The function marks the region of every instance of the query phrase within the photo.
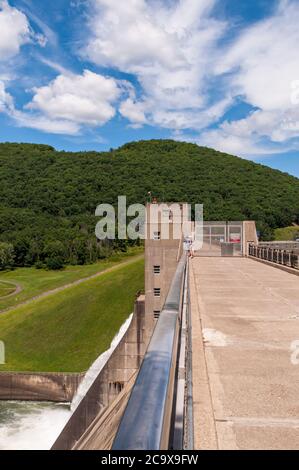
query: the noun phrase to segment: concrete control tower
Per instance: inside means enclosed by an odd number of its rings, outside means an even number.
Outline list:
[[[183,251],[183,247],[182,232],[183,224],[188,218],[188,203],[182,203],[175,204],[167,203],[152,203],[147,205],[146,212],[146,223],[145,232],[146,236],[145,245],[145,333],[150,339],[155,323],[159,317],[167,296],[172,279],[176,270],[178,261]]]

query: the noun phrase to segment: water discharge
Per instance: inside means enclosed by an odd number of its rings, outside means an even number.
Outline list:
[[[129,327],[132,320],[133,314],[126,320],[113,340],[109,349],[99,356],[89,369],[80,385],[71,405],[65,404],[34,402],[0,401],[0,450],[49,450],[64,427],[71,415],[78,406],[86,393],[120,342]]]
[[[61,404],[30,402],[3,402],[0,402],[0,450],[46,450],[50,449],[56,438],[63,428],[71,414],[70,410],[68,405]]]
[[[99,356],[87,372],[76,393],[73,399],[71,406],[71,411],[74,412],[89,389],[92,385],[118,345],[131,324],[133,314],[131,314],[128,319],[124,322],[116,336],[114,338],[109,349]]]

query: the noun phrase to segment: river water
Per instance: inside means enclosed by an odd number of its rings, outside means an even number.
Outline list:
[[[106,351],[93,363],[79,387],[71,405],[40,402],[0,401],[0,450],[49,450],[52,446],[67,422],[94,381],[121,340],[130,325],[133,315],[133,313],[124,323],[115,337],[112,342],[110,348]]]

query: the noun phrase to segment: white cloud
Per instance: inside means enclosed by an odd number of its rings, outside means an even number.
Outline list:
[[[267,111],[291,108],[291,86],[293,81],[299,78],[298,44],[299,40],[299,3],[292,1],[282,1],[274,15],[247,29],[233,45],[216,67],[216,72],[221,73],[236,70],[231,83],[239,93],[245,96],[246,100],[253,105]]]
[[[0,112],[4,112],[4,113],[12,109],[13,109],[14,105],[13,104],[13,99],[9,93],[8,94],[6,90],[5,83],[2,81],[0,81]]]
[[[41,46],[45,46],[48,43],[55,47],[59,46],[59,41],[58,34],[36,15],[32,11],[33,6],[32,3],[25,0],[26,6],[24,10],[31,23],[33,23],[38,26],[38,27],[42,32],[42,34],[35,34],[37,41]]]
[[[62,75],[69,75],[70,73],[68,69],[66,68],[61,64],[53,60],[49,59],[46,58],[39,54],[36,54],[36,56],[40,62],[46,65],[50,68]]]
[[[147,108],[147,104],[143,102],[138,102],[133,99],[131,97],[124,101],[122,102],[120,106],[120,113],[129,120],[134,123],[135,127],[138,127],[147,122],[146,113],[145,115]]]
[[[60,75],[46,86],[34,89],[34,96],[31,102],[25,108],[38,111],[53,119],[62,119],[80,124],[88,124],[92,126],[99,126],[104,124],[115,116],[115,110],[113,103],[120,97],[120,89],[114,79],[105,77],[87,70],[85,70],[82,75]]]
[[[282,149],[297,148],[299,144],[299,105],[292,102],[294,82],[299,82],[298,44],[299,40],[299,2],[294,0],[282,0],[277,3],[277,8],[271,16],[242,30],[238,36],[222,42],[230,31],[228,22],[217,20],[213,16],[213,10],[219,0],[128,0],[124,3],[117,0],[95,0],[90,3],[92,9],[89,15],[89,36],[85,46],[80,53],[98,66],[116,69],[133,75],[139,81],[137,86],[86,70],[81,74],[73,75],[52,59],[41,58],[42,62],[57,71],[58,75],[54,80],[33,90],[33,98],[22,111],[15,109],[12,98],[6,90],[0,76],[0,111],[8,113],[19,125],[37,128],[45,131],[78,134],[85,126],[94,127],[102,126],[116,115],[116,109],[134,127],[140,127],[146,124],[171,129],[176,136],[196,134],[195,140],[201,144],[244,156],[275,152]],[[21,46],[34,38],[26,16],[15,8],[10,7],[6,1],[0,0],[0,58],[16,55]],[[246,118],[218,123],[225,113],[240,97],[255,109]],[[2,28],[1,17],[4,13],[9,19]],[[43,43],[36,35],[35,41]]]
[[[263,154],[268,154],[286,152],[290,150],[295,150],[299,148],[299,143],[297,139],[299,135],[299,109],[291,114],[272,111],[267,111],[259,110],[252,113],[249,117],[242,119],[230,122],[225,121],[219,128],[205,131],[195,138],[195,141],[201,145],[212,147],[218,150],[244,157],[254,157]]]
[[[11,116],[14,120],[16,122],[17,126],[40,130],[40,131],[50,133],[56,134],[73,135],[77,135],[80,131],[80,126],[76,123],[71,121],[60,119],[53,120],[42,115],[38,115],[15,110],[11,114]]]
[[[5,89],[4,83],[0,81],[0,110],[8,115],[20,126],[38,129],[44,132],[75,135],[79,133],[83,126],[99,127],[103,125],[114,117],[116,103],[120,97],[126,90],[126,83],[122,82],[85,70],[82,75],[76,75],[69,73],[65,75],[61,74],[46,86],[33,89],[34,95],[32,101],[26,105],[23,110],[19,110],[15,107],[12,96]]]
[[[47,132],[61,134],[69,134],[74,135],[78,133],[80,129],[79,125],[73,122],[59,119],[57,120],[53,120],[44,116],[21,111],[15,108],[14,100],[10,93],[7,92],[4,81],[0,81],[0,111],[10,117],[14,121],[17,126],[32,128]]]
[[[215,2],[214,0],[182,0],[174,2],[165,2],[138,0],[129,0],[124,3],[117,0],[96,0],[90,19],[91,36],[84,51],[92,61],[98,65],[117,68],[122,71],[136,75],[142,88],[142,95],[139,100],[134,97],[121,106],[120,112],[133,123],[139,125],[145,122],[163,127],[179,129],[191,127],[199,128],[201,124],[202,112],[209,104],[204,92],[205,80],[212,68],[216,42],[223,32],[225,24],[209,18],[209,13]]]
[[[257,109],[242,119],[224,122],[216,128],[205,130],[192,139],[187,138],[200,144],[245,157],[257,157],[263,154],[279,153],[299,149],[299,107],[294,98],[298,93],[299,65],[297,45],[299,41],[299,3],[291,1],[282,1],[272,16],[250,27],[244,32],[227,48],[221,51],[212,74],[213,79],[225,73],[230,74],[226,82],[226,90],[229,90],[233,97],[239,97]],[[185,137],[180,135],[180,139]]]
[[[212,12],[217,0],[180,0],[169,2],[154,0],[129,0],[124,4],[116,0],[95,0],[90,22],[90,38],[84,51],[93,62],[102,66],[113,67],[136,76],[141,86],[140,99],[133,94],[120,106],[120,113],[137,127],[146,123],[171,129],[178,132],[188,129],[198,131],[198,142],[243,155],[275,151],[282,146],[290,147],[290,142],[299,136],[299,110],[291,103],[292,83],[299,78],[298,44],[299,40],[299,3],[291,0],[281,0],[273,15],[243,30],[239,36],[227,42],[218,43],[229,30],[228,25],[213,18]],[[257,110],[244,119],[223,123],[218,129],[206,130],[209,125],[216,123],[239,96]],[[220,91],[214,89],[221,85]]]
[[[281,1],[274,15],[247,29],[235,42],[218,63],[214,73],[231,73],[229,86],[234,94],[243,96],[244,100],[258,109],[245,118],[230,122],[224,122],[219,129],[204,132],[198,139],[201,143],[243,155],[257,155],[261,153],[273,153],[298,148],[299,126],[299,106],[292,102],[292,94],[294,94],[294,84],[299,78],[298,44],[299,40],[299,3],[291,1]]]
[[[31,33],[29,24],[26,16],[19,10],[10,6],[6,0],[0,0],[0,61],[6,60],[18,54],[21,46],[31,41]]]
[[[90,57],[97,63],[101,65],[115,66],[121,69],[130,70],[135,73],[141,68],[150,66],[156,63],[172,68],[179,66],[184,65],[184,59],[179,50],[176,49],[176,38],[173,34],[168,32],[158,21],[154,12],[144,0],[128,0],[124,3],[117,0],[95,0],[96,15],[91,21],[91,25],[94,36],[87,46],[87,51]]]
[[[246,158],[253,158],[265,154],[279,153],[280,151],[284,151],[287,149],[282,149],[278,146],[274,147],[270,147],[263,142],[260,138],[250,135],[239,136],[221,128],[208,131],[202,133],[200,137],[195,139],[191,139],[200,145],[210,147],[220,151]]]

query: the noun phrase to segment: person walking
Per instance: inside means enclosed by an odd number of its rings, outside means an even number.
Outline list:
[[[188,254],[189,258],[193,259],[194,257],[193,242],[193,241],[191,238],[188,249]]]

